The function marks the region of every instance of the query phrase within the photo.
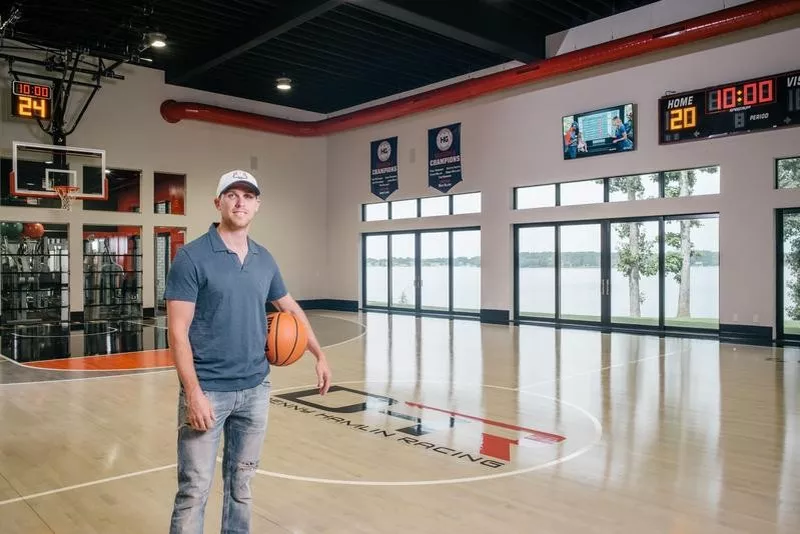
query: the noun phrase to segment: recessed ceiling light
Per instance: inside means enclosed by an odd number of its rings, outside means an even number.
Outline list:
[[[276,88],[282,91],[287,91],[291,89],[291,79],[286,77],[281,77],[276,80]]]

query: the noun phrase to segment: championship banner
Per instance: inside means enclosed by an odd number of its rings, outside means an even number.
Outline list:
[[[461,151],[460,140],[460,123],[428,130],[428,142],[429,164],[428,177],[429,185],[443,193],[449,191],[453,186],[462,181]]]
[[[371,142],[371,192],[383,200],[384,200],[398,189],[397,141],[398,137],[393,137]]]

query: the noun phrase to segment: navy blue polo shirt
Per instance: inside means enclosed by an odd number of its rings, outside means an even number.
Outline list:
[[[207,390],[232,391],[254,387],[263,381],[269,371],[269,365],[265,355],[266,330],[266,303],[281,298],[288,293],[276,261],[267,249],[248,238],[249,249],[244,262],[224,244],[216,229],[218,223],[212,223],[208,232],[180,248],[170,268],[166,284],[165,299],[195,302],[195,311],[189,334],[195,369],[202,388]]]

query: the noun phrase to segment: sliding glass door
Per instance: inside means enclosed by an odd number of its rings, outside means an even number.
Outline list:
[[[596,323],[603,320],[603,298],[606,279],[601,261],[603,242],[602,236],[604,229],[600,223],[592,224],[565,224],[560,226],[558,234],[559,244],[559,255],[558,266],[560,273],[560,283],[558,287],[558,294],[560,309],[560,318],[565,320]]]
[[[716,215],[685,216],[519,225],[515,229],[515,317],[521,321],[540,321],[612,327],[650,331],[666,329],[714,331],[718,329],[719,287],[719,262],[718,219]]]
[[[800,208],[778,210],[776,223],[777,237],[776,241],[777,249],[777,336],[778,340],[796,342],[800,341]]]
[[[480,311],[480,230],[475,228],[428,230],[363,234],[362,300],[364,308],[443,314],[455,314],[478,315]]]
[[[659,326],[661,313],[661,271],[659,257],[659,246],[660,224],[659,220],[635,220],[631,221],[610,223],[610,251],[611,257],[610,292],[611,320],[616,324]]]

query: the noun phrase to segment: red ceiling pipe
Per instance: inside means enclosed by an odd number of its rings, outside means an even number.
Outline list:
[[[475,98],[486,94],[593,67],[752,27],[780,18],[800,13],[800,0],[756,0],[748,3],[606,43],[560,55],[542,61],[435,89],[391,102],[319,121],[293,121],[197,103],[168,100],[161,104],[161,115],[167,122],[174,123],[184,120],[195,120],[274,133],[303,137],[322,136],[394,119]]]

